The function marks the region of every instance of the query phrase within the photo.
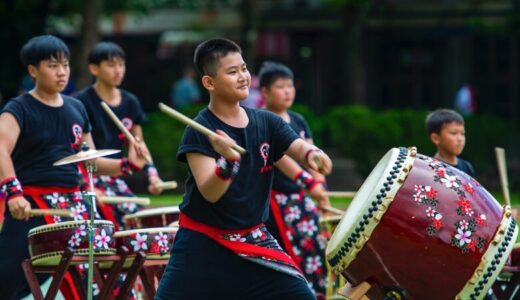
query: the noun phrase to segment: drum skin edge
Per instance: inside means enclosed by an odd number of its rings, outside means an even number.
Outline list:
[[[456,297],[457,300],[470,299],[482,299],[490,288],[505,264],[508,258],[507,252],[509,254],[512,250],[518,235],[518,228],[515,221],[511,216],[511,210],[510,206],[504,205],[504,212],[501,223],[496,233],[483,256],[479,265],[470,279]]]
[[[355,228],[345,235],[342,241],[343,245],[334,250],[327,248],[327,259],[333,272],[337,274],[348,268],[349,264],[353,261],[369,239],[371,234],[377,226],[410,172],[416,157],[417,151],[416,147],[411,147],[407,150],[401,147],[394,165],[390,168],[390,173],[382,176],[388,176],[382,188],[372,199],[374,199],[369,207],[355,223]]]

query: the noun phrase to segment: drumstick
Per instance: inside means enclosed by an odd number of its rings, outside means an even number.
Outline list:
[[[156,184],[155,183],[155,187],[165,190],[168,189],[173,189],[177,188],[178,185],[176,181],[165,181],[167,182],[163,182]]]
[[[509,206],[511,206],[510,200],[510,196],[508,184],[508,178],[506,164],[505,151],[504,149],[499,147],[495,147],[495,151],[497,162],[502,190],[504,196],[505,204]]]
[[[102,107],[115,124],[121,131],[129,141],[131,143],[135,143],[135,139],[134,137],[124,125],[110,108],[105,102],[101,102]]]
[[[345,212],[342,210],[335,208],[331,206],[324,206],[320,208],[325,211],[326,211],[339,215],[343,215]]]
[[[352,198],[355,196],[356,192],[354,191],[330,191],[326,194],[330,197],[341,197]]]
[[[33,216],[46,216],[53,215],[63,217],[73,217],[73,213],[69,210],[61,209],[31,209],[30,211],[30,215]]]
[[[143,205],[148,205],[150,204],[150,200],[149,198],[141,197],[132,197],[112,196],[104,196],[99,198],[99,201],[106,204],[112,204],[129,203],[133,203]]]
[[[199,123],[187,117],[181,113],[170,107],[162,103],[159,103],[159,109],[170,116],[187,125],[191,127],[202,134],[208,136],[215,135],[216,133],[210,130]],[[238,145],[235,144],[231,147],[242,155],[246,155],[246,150]]]

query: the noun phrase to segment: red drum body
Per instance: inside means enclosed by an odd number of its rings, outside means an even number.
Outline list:
[[[50,265],[48,266],[57,265],[66,248],[69,247],[75,250],[75,255],[88,255],[88,240],[87,221],[69,221],[36,227],[30,230],[28,234],[29,251],[30,253],[32,264],[41,266]],[[114,230],[114,226],[112,222],[103,220],[95,220],[94,247],[94,255],[112,255],[116,253],[115,245],[115,241],[113,237]]]
[[[415,148],[394,148],[384,156],[366,180],[356,195],[332,236],[327,248],[327,258],[334,272],[340,273],[354,286],[366,281],[372,286],[366,295],[371,299],[382,299],[388,296],[397,299],[483,299],[507,260],[518,235],[518,230],[509,206],[503,207],[477,182],[468,175],[442,162],[417,153]]]
[[[136,213],[124,216],[125,222],[128,228],[149,228],[166,227],[175,222],[179,221],[180,211],[178,206],[172,206],[168,207],[164,207],[149,209],[142,210]]]
[[[140,251],[146,253],[146,260],[167,260],[170,256],[170,252],[178,227],[172,227],[136,229],[116,232],[114,235],[116,242],[117,248],[124,246],[128,249],[130,258],[134,257]],[[129,265],[134,259],[127,259],[125,265]]]

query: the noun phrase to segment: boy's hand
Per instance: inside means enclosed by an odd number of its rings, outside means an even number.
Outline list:
[[[315,170],[324,175],[329,175],[332,170],[332,162],[328,155],[323,152],[320,150],[311,150],[308,156],[307,157],[307,162],[312,169]]]
[[[142,141],[137,137],[135,138],[136,142],[129,145],[128,154],[128,159],[135,165],[141,169],[143,168],[147,161],[146,159],[146,155],[149,154],[143,141]]]
[[[220,154],[229,161],[233,161],[240,160],[240,154],[232,148],[236,144],[234,140],[229,137],[224,131],[216,129],[216,134],[209,135],[208,138],[213,148],[216,152]]]
[[[153,175],[148,177],[149,182],[148,189],[149,192],[154,195],[159,195],[163,190],[162,188],[158,187],[159,184],[163,182],[159,176],[157,176]]]
[[[327,194],[327,190],[324,188],[322,184],[317,184],[313,189],[308,192],[308,194],[317,202],[317,206],[320,211],[323,207],[330,206],[330,203],[329,198]]]
[[[28,220],[30,216],[31,205],[30,204],[23,196],[19,196],[11,199],[7,202],[8,204],[9,210],[13,218],[20,220]]]

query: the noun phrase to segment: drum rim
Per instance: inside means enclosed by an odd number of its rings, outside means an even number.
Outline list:
[[[125,220],[132,219],[136,219],[136,218],[152,216],[167,214],[172,213],[180,213],[180,211],[179,206],[164,206],[166,207],[162,207],[147,209],[142,210],[132,214],[125,215],[124,218]]]
[[[326,249],[326,256],[333,272],[339,273],[346,269],[356,257],[379,223],[397,193],[403,184],[411,169],[415,160],[418,150],[414,147],[407,148],[401,147],[390,149],[380,160],[374,169],[369,175],[354,197],[349,207],[331,237]],[[365,201],[358,212],[348,212],[356,201]],[[380,174],[375,174],[374,171],[383,169]],[[376,188],[369,187],[374,181]],[[339,229],[347,226],[350,222],[350,227],[343,229]],[[366,195],[365,199],[361,200],[361,198]]]
[[[179,228],[177,227],[169,226],[167,227],[160,227],[146,228],[132,229],[120,231],[116,231],[113,235],[114,238],[123,238],[135,233],[147,233],[151,234],[155,233],[166,232],[170,233],[171,232],[177,232]]]
[[[51,266],[55,264],[45,264],[37,263],[37,261],[48,258],[51,258],[61,256],[66,252],[64,251],[52,251],[54,252],[50,252],[33,256],[31,256],[31,264],[35,266]],[[101,255],[106,256],[111,255],[115,255],[117,252],[115,248],[107,248],[109,249],[98,250],[100,251],[95,251],[95,255]],[[89,249],[75,249],[74,251],[74,255],[79,255],[84,256],[89,255]]]
[[[480,263],[468,281],[463,288],[457,295],[455,299],[481,299],[491,287],[505,264],[515,244],[518,234],[518,228],[514,219],[511,215],[511,208],[505,204],[502,220],[486,251],[482,257]]]
[[[31,229],[28,234],[28,238],[34,235],[57,230],[77,228],[77,227],[91,221],[87,220],[82,220],[80,221],[68,221],[42,225]],[[94,220],[94,224],[98,227],[110,227],[114,228],[114,224],[110,221],[106,220]]]

